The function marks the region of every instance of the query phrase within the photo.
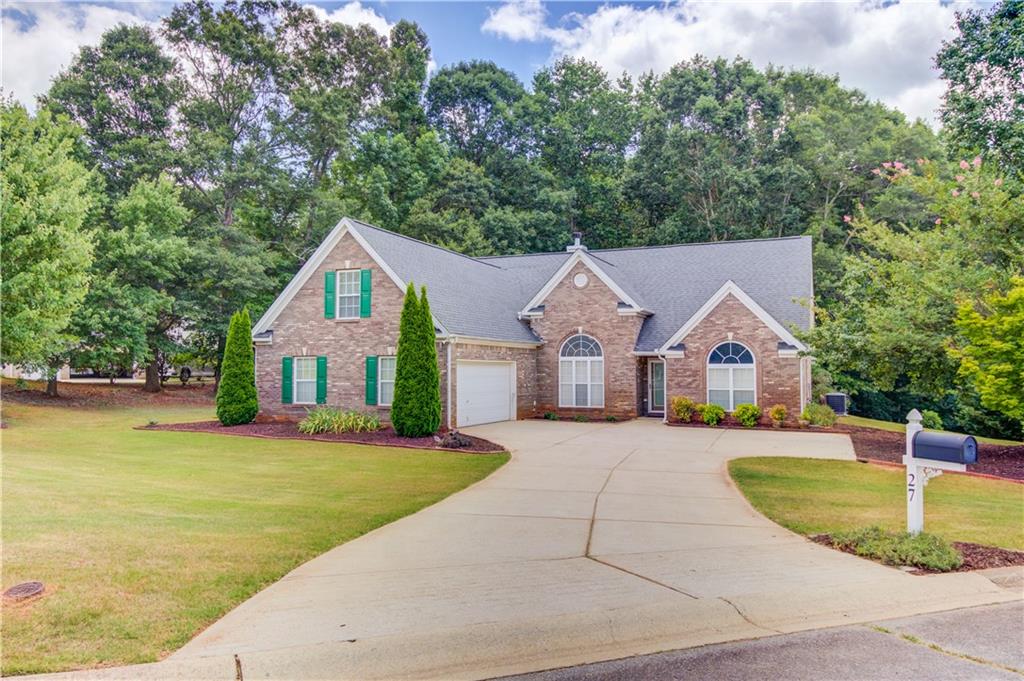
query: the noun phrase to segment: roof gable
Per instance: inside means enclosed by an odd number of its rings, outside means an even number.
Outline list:
[[[520,316],[527,316],[532,309],[542,305],[544,301],[556,287],[572,270],[576,264],[581,263],[594,274],[624,303],[631,309],[638,312],[644,311],[642,306],[631,296],[610,276],[597,263],[594,258],[588,256],[584,250],[580,249],[573,252],[520,310]]]

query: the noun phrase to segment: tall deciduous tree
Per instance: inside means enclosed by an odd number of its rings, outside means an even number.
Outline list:
[[[139,179],[153,180],[174,165],[171,143],[174,108],[181,93],[174,60],[162,50],[153,31],[147,27],[120,25],[104,33],[98,46],[83,46],[70,66],[58,75],[42,103],[56,112],[65,113],[85,131],[84,141],[90,160],[105,178],[107,190],[114,198],[125,195]]]
[[[180,204],[178,189],[166,177],[152,181],[141,180],[114,206],[110,224],[99,230],[93,274],[93,285],[72,325],[79,340],[70,356],[73,366],[89,367],[112,376],[140,365],[146,365],[146,390],[160,390],[159,356],[173,350],[180,338],[173,337],[184,325],[184,314],[178,299],[193,285],[192,252],[184,233],[190,212]]]
[[[3,329],[0,356],[3,362],[56,371],[55,359],[60,358],[74,339],[68,328],[88,290],[90,266],[93,258],[93,237],[84,228],[86,217],[98,200],[91,183],[91,173],[73,158],[73,148],[79,133],[74,126],[56,118],[44,108],[33,118],[20,104],[0,103],[0,124],[4,141],[0,148],[0,186],[3,199],[0,209],[0,241],[3,245],[0,285],[3,304]],[[50,380],[49,391],[56,394],[56,381]]]
[[[941,115],[944,131],[959,149],[972,154],[978,152],[987,153],[1014,173],[1024,173],[1024,37],[1024,0],[1003,0],[987,10],[966,10],[957,14],[956,25],[957,34],[943,45],[935,60],[947,85]]]

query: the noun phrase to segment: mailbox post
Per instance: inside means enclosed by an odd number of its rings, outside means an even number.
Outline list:
[[[906,447],[903,462],[906,467],[907,521],[907,531],[912,534],[919,534],[924,528],[924,489],[930,479],[939,476],[945,471],[966,472],[966,464],[977,462],[977,444],[974,437],[960,435],[925,432],[921,424],[922,416],[915,408],[907,416],[906,437]]]

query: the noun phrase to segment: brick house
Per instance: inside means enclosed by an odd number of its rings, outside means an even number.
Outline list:
[[[456,427],[546,414],[631,417],[663,415],[670,397],[683,394],[699,402],[716,402],[729,410],[746,401],[766,407],[782,402],[794,416],[810,397],[810,359],[790,329],[807,329],[812,320],[808,303],[812,296],[811,240],[802,237],[590,251],[577,240],[565,252],[473,258],[346,218],[338,224],[255,325],[256,379],[263,413],[298,417],[315,404],[379,411],[386,420],[393,390],[399,319],[406,282],[426,285],[435,322],[444,424]]]

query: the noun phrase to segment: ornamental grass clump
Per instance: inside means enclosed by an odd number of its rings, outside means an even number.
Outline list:
[[[736,406],[734,412],[734,416],[743,427],[751,428],[756,426],[759,422],[762,414],[761,408],[753,404],[747,403],[743,403]]]
[[[837,548],[861,556],[875,559],[889,565],[909,566],[945,572],[957,569],[962,565],[962,557],[946,540],[938,536],[925,533],[913,535],[907,532],[890,532],[878,526],[873,526],[850,531],[836,533],[831,536],[831,543]]]
[[[227,335],[216,399],[216,412],[218,420],[225,426],[245,424],[252,422],[258,413],[258,398],[255,382],[255,368],[251,334],[251,320],[247,308],[232,315]]]
[[[343,411],[330,407],[322,406],[309,411],[304,419],[300,421],[297,427],[300,432],[306,434],[371,432],[381,429],[380,417],[375,414],[350,410]]]

